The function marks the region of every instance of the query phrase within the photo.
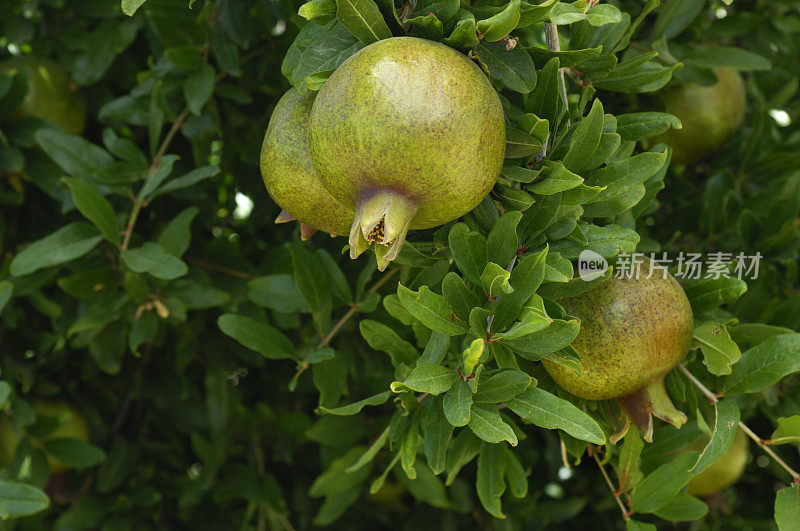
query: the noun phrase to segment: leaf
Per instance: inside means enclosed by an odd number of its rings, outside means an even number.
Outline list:
[[[658,11],[658,15],[655,22],[653,30],[653,39],[663,37],[670,39],[678,35],[693,22],[706,4],[705,0],[685,0],[679,1],[665,2]]]
[[[744,393],[757,393],[774,384],[785,376],[800,371],[800,334],[794,333],[775,336],[744,352],[739,362],[734,366],[732,374],[727,377],[724,386],[724,393],[728,395]]]
[[[704,517],[708,512],[708,506],[702,501],[686,493],[680,493],[655,512],[655,515],[665,520],[676,522],[680,522],[698,520]]]
[[[505,328],[517,318],[524,305],[537,290],[544,279],[546,258],[548,253],[548,248],[546,247],[538,253],[530,253],[520,260],[511,272],[509,283],[513,289],[513,293],[502,293],[498,296],[495,311],[495,316],[492,322],[490,331],[494,333]]]
[[[604,189],[588,202],[595,203],[611,200],[641,184],[661,169],[666,161],[667,153],[648,152],[639,154],[624,160],[613,162],[594,172],[585,183],[590,186],[604,187]]]
[[[424,450],[428,464],[434,475],[438,475],[445,470],[447,449],[453,432],[453,426],[448,422],[443,413],[442,404],[442,399],[438,397],[427,399],[427,404],[423,405],[425,410],[421,419],[424,438]]]
[[[99,448],[83,440],[75,438],[56,438],[48,440],[44,443],[46,452],[58,461],[74,468],[90,468],[102,462],[105,458],[105,453]]]
[[[468,425],[474,434],[484,441],[491,443],[499,443],[503,441],[508,441],[512,446],[516,446],[518,442],[517,437],[512,428],[502,420],[501,416],[497,413],[477,406],[473,406],[471,416]]]
[[[342,360],[342,356],[334,356],[314,364],[312,368],[312,378],[314,385],[319,392],[319,407],[332,407],[338,403],[345,389],[347,382],[347,370]]]
[[[705,470],[725,454],[732,443],[739,428],[740,413],[739,408],[736,403],[730,400],[723,400],[714,404],[716,417],[715,424],[711,439],[700,455],[697,461],[691,470],[695,475],[699,474]]]
[[[303,4],[298,10],[298,14],[305,19],[322,25],[327,23],[336,17],[336,5],[335,0],[312,0]]]
[[[183,210],[168,223],[157,239],[157,243],[163,247],[169,253],[179,258],[184,254],[189,247],[191,240],[191,223],[200,211],[197,207],[193,206]]]
[[[406,310],[419,320],[428,328],[449,336],[453,336],[466,333],[468,329],[465,325],[457,321],[450,307],[442,296],[432,292],[427,286],[422,286],[417,293],[398,283],[398,295],[401,303]]]
[[[443,296],[459,318],[464,321],[467,321],[472,308],[482,305],[479,297],[472,292],[467,286],[463,279],[456,273],[451,271],[444,277],[441,288]]]
[[[362,468],[367,464],[371,463],[377,454],[385,445],[388,439],[390,428],[387,426],[380,435],[366,451],[361,456],[354,464],[345,469],[346,474],[352,473]]]
[[[278,330],[262,322],[257,321],[249,317],[232,314],[224,314],[218,318],[217,324],[222,332],[236,340],[244,346],[261,354],[268,359],[297,359],[293,346],[290,340]]]
[[[608,24],[614,24],[622,21],[623,19],[622,14],[618,8],[610,4],[596,4],[589,8],[586,14],[586,19],[592,26],[602,26]]]
[[[477,465],[476,490],[481,503],[486,511],[497,518],[506,518],[501,509],[501,497],[506,489],[505,476],[506,461],[503,447],[495,444],[482,444]]]
[[[542,144],[528,133],[510,127],[506,127],[506,146],[505,157],[510,159],[528,157],[537,154],[542,150]]]
[[[631,497],[631,509],[635,512],[655,512],[663,507],[690,481],[693,476],[689,469],[696,460],[698,453],[692,451],[681,455],[662,465],[646,476],[633,491]]]
[[[333,22],[326,25],[322,31],[323,35],[313,40],[305,50],[303,50],[296,66],[288,77],[297,90],[302,94],[308,91],[308,78],[316,74],[332,72],[343,62],[357,51],[363,47],[362,43],[344,27],[339,22]]]
[[[138,273],[142,273],[146,272],[157,278],[168,280],[178,278],[184,275],[188,272],[188,268],[184,262],[175,256],[169,253],[161,246],[153,242],[146,242],[142,247],[135,249],[128,249],[121,252],[121,259],[131,270]]]
[[[475,285],[481,285],[481,275],[484,270],[486,263],[486,239],[480,232],[474,231],[472,233],[465,223],[456,223],[451,229],[448,236],[448,244],[459,270]]]
[[[775,521],[778,527],[779,531],[793,531],[800,528],[800,483],[795,485],[781,489],[777,494],[775,504]]]
[[[191,187],[205,179],[218,175],[220,171],[220,167],[213,165],[208,165],[193,170],[180,177],[175,178],[168,181],[155,191],[151,199],[179,189]]]
[[[385,403],[391,395],[391,391],[386,391],[344,406],[330,408],[326,407],[320,407],[320,410],[329,414],[343,416],[354,415],[358,413],[366,406],[376,406]]]
[[[689,300],[692,306],[693,314],[700,315],[716,308],[723,304],[731,302],[737,299],[747,291],[747,285],[743,280],[733,277],[728,278],[722,277],[716,279],[712,278],[704,279],[687,285],[684,289]]]
[[[94,187],[84,180],[75,178],[63,178],[71,192],[73,201],[80,212],[99,229],[104,238],[114,245],[119,245],[121,241],[121,231],[113,208],[110,202],[96,191]]]
[[[502,293],[513,293],[513,287],[508,283],[511,273],[493,262],[489,262],[480,278],[485,291],[488,293],[489,298],[493,299]]]
[[[121,9],[124,14],[132,17],[135,13],[147,0],[121,0]]]
[[[524,94],[530,93],[536,85],[536,73],[531,57],[522,46],[515,47],[511,50],[507,50],[504,44],[493,42],[486,43],[480,42],[476,49],[476,53],[481,62],[485,64],[491,78],[501,82],[504,86],[513,91]]]
[[[190,74],[184,83],[183,88],[184,96],[189,109],[194,115],[199,115],[204,105],[211,97],[214,91],[215,73],[214,68],[205,63],[202,68]]]
[[[616,468],[619,481],[619,492],[627,492],[641,481],[643,474],[639,466],[639,459],[644,446],[644,442],[638,431],[629,429],[624,437],[622,448],[620,451],[618,463]]]
[[[515,397],[527,389],[535,380],[523,371],[515,370],[504,370],[479,383],[478,389],[473,398],[474,402],[483,403],[496,403],[505,402]]]
[[[161,184],[171,173],[175,162],[181,158],[176,155],[165,155],[159,160],[157,165],[148,174],[144,184],[139,193],[139,198],[146,201],[150,199],[152,194],[156,191]]]
[[[310,310],[318,333],[322,336],[326,335],[330,326],[332,307],[332,301],[329,276],[325,267],[310,251],[296,243],[292,243],[287,246],[290,252],[292,260],[294,281]]]
[[[781,417],[777,418],[778,427],[772,435],[768,443],[774,445],[780,444],[795,443],[800,442],[800,415],[794,415],[790,417]]]
[[[507,265],[516,254],[519,244],[517,233],[517,227],[522,217],[522,213],[517,211],[512,211],[504,214],[494,225],[487,237],[486,246],[486,255],[491,261],[503,266]]]
[[[500,343],[526,359],[537,360],[548,354],[556,352],[569,345],[577,337],[580,326],[579,321],[575,319],[567,321],[555,318],[547,327],[535,332],[513,339],[499,338]]]
[[[376,3],[372,0],[336,0],[337,11],[336,16],[343,26],[365,44],[370,44],[379,40],[391,38],[392,34],[383,17]]]
[[[477,21],[477,29],[483,36],[484,41],[489,42],[498,41],[509,34],[516,27],[520,17],[520,0],[511,0],[502,11],[487,19]]]
[[[568,169],[573,169],[584,160],[593,154],[598,148],[603,128],[604,120],[603,105],[599,99],[595,99],[587,116],[578,123],[573,132],[567,152],[563,158],[563,165]]]
[[[12,296],[14,288],[13,284],[9,280],[0,281],[0,313],[1,315],[5,306],[10,300]]]
[[[706,68],[728,67],[745,71],[768,70],[772,67],[769,60],[758,54],[741,48],[730,46],[703,46],[693,50],[685,57],[684,62],[691,65]]]
[[[18,518],[31,515],[39,512],[49,507],[49,498],[43,491],[33,486],[22,483],[0,479],[0,517],[4,520],[11,518]]]
[[[93,175],[96,171],[112,164],[114,160],[106,151],[82,138],[77,136],[69,135],[58,130],[42,128],[36,132],[36,140],[48,156],[68,174],[76,177],[87,178]]]
[[[23,276],[34,272],[40,269],[55,266],[76,259],[84,255],[94,248],[103,239],[95,227],[83,222],[75,222],[64,226],[51,234],[32,243],[19,252],[10,263],[9,272],[15,276]]]
[[[704,362],[710,372],[716,376],[730,374],[732,370],[732,365],[739,361],[741,354],[738,346],[731,338],[726,326],[720,323],[709,322],[694,328],[694,340],[703,352]]]
[[[632,113],[617,115],[617,126],[616,131],[621,137],[623,141],[635,141],[656,136],[666,131],[671,128],[676,129],[682,129],[682,124],[678,118],[670,114],[661,112],[642,112],[640,113]]]
[[[537,387],[528,387],[522,394],[506,402],[507,407],[522,419],[547,429],[561,429],[573,437],[596,444],[605,444],[606,438],[602,430],[591,417],[571,403]]]
[[[253,279],[248,282],[248,298],[259,306],[270,308],[283,313],[299,312],[304,313],[310,311],[292,276],[287,274],[269,275]]]
[[[402,383],[407,387],[415,391],[429,393],[433,395],[437,395],[445,392],[450,389],[458,378],[456,371],[440,365],[427,364],[423,364],[414,368]]]
[[[444,395],[443,404],[443,412],[449,423],[456,427],[462,427],[467,425],[471,416],[471,408],[473,401],[473,394],[469,384],[459,378]]]
[[[447,473],[446,485],[450,485],[454,481],[462,467],[467,464],[478,455],[483,443],[469,430],[461,430],[459,434],[455,439],[448,452],[447,459]]]
[[[641,522],[632,519],[626,520],[626,531],[657,531],[656,526],[652,524]]]
[[[374,320],[364,319],[359,324],[359,329],[362,335],[369,345],[374,349],[388,354],[392,360],[392,364],[396,367],[403,365],[410,367],[414,366],[419,357],[419,353],[415,347],[398,336],[396,332],[387,326]]]
[[[550,195],[574,188],[585,181],[582,177],[568,170],[561,162],[555,161],[546,161],[545,164],[547,171],[543,179],[527,187],[528,190],[534,193],[542,195]]]

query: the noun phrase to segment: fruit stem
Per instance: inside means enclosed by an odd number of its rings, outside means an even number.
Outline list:
[[[627,522],[630,518],[629,513],[621,499],[620,494],[620,490],[615,487],[598,456],[597,447],[595,447],[591,453],[616,501],[622,513],[623,520]]]
[[[664,377],[662,376],[641,389],[627,396],[617,399],[626,412],[631,422],[638,427],[643,438],[648,442],[652,442],[653,424],[652,416],[655,416],[678,427],[682,426],[687,420],[687,416],[675,408],[664,386]],[[624,434],[624,430],[613,437],[618,440]]]
[[[740,429],[747,435],[785,470],[789,473],[795,482],[800,482],[800,473],[797,472],[784,461],[757,435],[742,421],[740,420],[738,424]],[[696,387],[709,399],[710,403],[715,404],[719,401],[718,397],[701,383],[683,364],[679,364],[677,367],[689,380]]]

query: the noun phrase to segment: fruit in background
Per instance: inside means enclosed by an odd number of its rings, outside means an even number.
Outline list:
[[[260,160],[261,174],[268,193],[283,210],[275,222],[279,223],[298,219],[301,224],[301,237],[307,240],[317,229],[338,235],[348,235],[353,217],[353,210],[346,207],[331,195],[321,184],[319,176],[310,159],[308,147],[308,120],[315,93],[302,96],[295,89],[291,89],[280,98],[273,112],[263,141]]]
[[[379,269],[383,270],[398,254],[409,229],[424,229],[444,224],[470,211],[489,193],[499,174],[505,154],[505,129],[503,109],[495,90],[480,68],[464,55],[442,44],[418,38],[398,37],[379,41],[364,48],[346,60],[323,85],[314,102],[310,119],[310,153],[326,189],[338,199],[356,211],[350,234],[351,257],[356,257],[374,243]]]
[[[649,142],[652,144],[663,142],[673,147],[672,161],[679,163],[691,164],[701,160],[721,148],[741,125],[745,112],[746,97],[743,80],[738,71],[731,68],[717,68],[713,70],[719,80],[713,86],[702,86],[692,83],[685,83],[667,89],[662,96],[666,112],[677,116],[683,124],[682,129],[670,129]]]
[[[708,468],[693,478],[688,485],[687,490],[690,495],[701,497],[706,496],[735,484],[742,475],[745,469],[749,454],[748,436],[741,430],[737,430],[735,437],[727,451]],[[708,442],[708,437],[697,441],[691,446],[692,450],[702,451]]]
[[[674,407],[664,387],[664,378],[685,356],[692,344],[693,330],[692,310],[683,289],[665,269],[644,257],[635,255],[640,264],[638,278],[636,274],[629,278],[613,278],[595,288],[580,295],[558,301],[567,313],[581,320],[580,332],[571,345],[579,355],[582,372],[579,376],[569,368],[546,359],[542,360],[544,367],[557,383],[572,394],[591,400],[617,399],[647,441],[652,439],[652,414],[679,427],[686,421],[686,416]],[[613,438],[620,438],[624,431]]]
[[[85,127],[87,114],[85,101],[77,91],[73,90],[71,81],[68,74],[61,65],[52,60],[30,56],[19,56],[0,63],[0,74],[16,75],[21,72],[25,73],[28,81],[27,91],[19,109],[20,114],[34,116],[55,123],[66,133],[74,135],[81,135]]]
[[[30,402],[31,408],[37,417],[49,417],[54,419],[59,426],[42,441],[65,438],[77,439],[88,442],[89,432],[85,421],[77,411],[64,402],[58,401],[44,401],[38,400]],[[8,416],[4,416],[0,424],[0,461],[4,466],[8,466],[13,462],[17,447],[25,435],[24,430],[15,427]],[[69,470],[68,466],[48,455],[48,463],[52,475]]]

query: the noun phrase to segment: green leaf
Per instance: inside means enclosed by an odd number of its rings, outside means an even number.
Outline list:
[[[522,463],[511,448],[504,447],[503,451],[505,459],[505,478],[508,484],[509,490],[514,497],[523,498],[527,497],[528,491],[528,476],[529,472],[523,468]]]
[[[371,463],[377,454],[385,445],[388,439],[390,428],[387,426],[381,434],[365,452],[361,456],[354,464],[345,469],[345,473],[352,473]]]
[[[551,127],[555,128],[564,111],[559,90],[559,73],[560,63],[558,58],[554,58],[549,60],[541,71],[534,90],[527,99],[525,107],[526,112],[532,113],[540,118],[548,120]]]
[[[626,531],[657,531],[656,526],[652,524],[641,522],[632,519],[626,520]]]
[[[473,459],[477,456],[483,443],[469,430],[461,430],[459,434],[455,439],[448,452],[447,459],[447,473],[446,485],[450,485],[457,476],[462,467],[469,463]]]
[[[293,243],[288,245],[292,260],[294,281],[310,310],[318,333],[322,336],[326,335],[330,326],[332,307],[332,301],[329,276],[325,267],[311,252],[298,244]]]
[[[398,367],[402,365],[409,367],[414,366],[419,357],[419,353],[415,347],[398,336],[396,332],[387,326],[374,320],[364,319],[359,324],[359,329],[362,335],[369,345],[374,349],[388,354],[392,361],[393,366]]]
[[[542,144],[536,139],[528,133],[507,126],[506,131],[506,146],[505,157],[510,159],[527,157],[539,153],[542,149]]]
[[[403,307],[430,329],[449,336],[464,334],[468,331],[467,326],[457,321],[452,309],[441,295],[434,293],[426,286],[422,286],[417,293],[398,283],[398,296]]]
[[[473,308],[481,305],[481,301],[478,296],[469,289],[463,279],[456,272],[449,272],[442,281],[442,294],[457,316],[463,321],[468,321],[470,312]]]
[[[474,50],[480,42],[477,36],[477,28],[475,19],[471,17],[458,22],[452,31],[449,37],[442,39],[443,43],[453,48],[465,50]]]
[[[627,492],[641,481],[643,474],[639,466],[639,462],[640,456],[644,447],[644,442],[638,431],[629,429],[624,437],[622,448],[620,451],[618,463],[616,468],[619,481],[619,492]]]
[[[571,403],[537,387],[528,387],[523,393],[510,400],[506,401],[506,406],[522,419],[547,429],[561,429],[573,437],[596,444],[605,444],[606,439],[602,430],[591,417]]]
[[[714,404],[716,417],[715,424],[711,439],[700,455],[697,461],[691,470],[695,475],[699,474],[705,470],[725,454],[732,443],[739,428],[740,413],[739,408],[736,403],[730,400],[723,400]]]
[[[147,1],[145,0],[121,0],[121,9],[124,14],[129,16],[133,16],[138,9]]]
[[[790,417],[781,417],[777,418],[778,427],[772,435],[768,443],[774,445],[779,444],[796,443],[800,442],[800,415],[794,415]]]
[[[497,41],[508,35],[518,24],[520,17],[520,0],[511,0],[502,11],[491,17],[477,22],[477,28],[486,42],[492,42]]]
[[[499,338],[500,343],[526,359],[537,360],[546,355],[556,352],[569,345],[576,338],[580,328],[579,321],[575,319],[569,320],[554,319],[547,327],[535,332],[513,339]]]
[[[417,474],[415,466],[419,443],[419,427],[417,414],[414,414],[410,419],[408,427],[401,437],[400,444],[401,465],[406,477],[412,479],[416,478]]]
[[[213,165],[208,165],[192,170],[184,175],[170,180],[158,188],[153,194],[150,199],[163,195],[170,192],[184,188],[191,187],[205,179],[215,176],[220,173],[220,167]]]
[[[179,258],[186,252],[191,242],[191,223],[200,211],[197,207],[193,206],[183,210],[168,223],[157,239],[157,243],[163,247],[169,253]]]
[[[568,169],[573,169],[585,159],[591,156],[598,148],[603,128],[604,120],[603,106],[599,99],[595,99],[593,103],[590,111],[586,117],[578,123],[572,135],[568,150],[563,159],[564,166]]]
[[[344,364],[341,356],[335,356],[313,364],[312,371],[312,378],[314,385],[319,392],[319,407],[332,407],[338,403],[345,389],[347,382],[347,370]]]
[[[633,491],[631,497],[631,509],[635,512],[654,512],[660,509],[670,502],[685,485],[689,482],[694,475],[688,470],[696,460],[698,453],[692,451],[681,455],[662,465],[645,477]]]
[[[458,378],[456,371],[440,365],[427,364],[423,364],[414,368],[402,383],[407,387],[415,391],[429,393],[433,395],[437,395],[445,392],[450,389]]]
[[[45,441],[45,449],[47,453],[55,459],[71,467],[78,468],[87,468],[92,467],[102,462],[105,458],[105,453],[99,448],[83,440],[75,438],[56,438]]]
[[[501,497],[506,489],[505,477],[506,460],[503,446],[495,444],[482,444],[477,465],[476,491],[484,509],[496,518],[506,518],[501,509]]]
[[[671,128],[676,129],[682,129],[682,124],[678,118],[670,114],[661,112],[641,112],[617,115],[617,127],[616,131],[621,137],[623,141],[635,141],[656,136],[666,131]]]
[[[191,112],[196,115],[200,114],[203,107],[211,97],[214,91],[215,76],[216,76],[214,69],[206,63],[202,68],[191,74],[184,83],[183,88],[184,96],[188,107]]]
[[[412,480],[406,476],[401,476],[401,481],[410,494],[420,502],[430,505],[439,509],[445,510],[452,509],[452,503],[448,497],[447,492],[442,483],[424,463],[419,463],[416,467],[416,475]]]
[[[478,389],[473,398],[474,402],[483,403],[494,403],[507,402],[527,389],[535,380],[524,372],[517,370],[504,370],[484,380],[481,380],[478,386]]]
[[[269,275],[253,279],[248,282],[248,298],[259,306],[270,308],[280,312],[287,313],[296,312],[305,313],[310,311],[292,276],[287,274]]]
[[[518,442],[517,437],[512,428],[504,422],[499,414],[493,411],[477,406],[473,406],[471,416],[468,425],[474,434],[484,441],[491,443],[499,443],[503,441],[508,441],[512,446],[516,446]]]
[[[456,223],[451,229],[448,236],[448,243],[456,264],[461,272],[475,285],[481,285],[481,276],[487,262],[486,253],[486,238],[479,232],[475,231],[471,232],[467,225],[463,223]]]
[[[618,8],[610,4],[597,4],[590,7],[586,13],[586,20],[593,26],[602,26],[608,24],[614,24],[622,21],[623,19],[622,14]]]
[[[568,170],[561,162],[555,161],[545,161],[546,174],[543,179],[527,187],[528,190],[534,193],[542,195],[550,195],[574,188],[585,181],[582,177]]]
[[[366,406],[376,406],[385,403],[391,395],[391,391],[386,391],[350,404],[342,406],[330,408],[326,407],[320,407],[321,411],[329,414],[343,416],[354,415],[358,413]]]
[[[517,318],[524,305],[539,288],[544,278],[546,257],[548,253],[548,247],[539,252],[528,254],[517,263],[516,267],[512,270],[509,282],[514,291],[510,293],[505,292],[500,294],[497,300],[494,318],[492,322],[490,331],[494,333],[505,328]]]
[[[299,15],[307,20],[320,24],[325,24],[336,17],[336,12],[337,8],[335,0],[310,0],[302,5],[298,12]]]
[[[456,427],[462,427],[467,425],[471,416],[471,408],[473,401],[473,394],[469,384],[459,378],[444,395],[443,404],[443,412],[449,423]]]
[[[708,322],[695,328],[694,333],[695,344],[699,346],[704,356],[704,363],[712,374],[719,376],[731,373],[733,364],[740,360],[741,354],[738,346],[731,338],[726,326],[722,323]]]
[[[112,164],[114,159],[103,149],[80,137],[67,134],[57,130],[43,128],[36,132],[36,140],[48,156],[69,175],[85,179],[92,176],[95,172]]]
[[[163,182],[171,173],[175,162],[181,158],[176,155],[164,155],[159,161],[157,166],[154,167],[152,171],[148,172],[146,180],[139,193],[139,198],[146,201],[151,199],[152,195],[159,187]]]
[[[12,283],[8,280],[0,281],[0,313],[1,315],[4,308],[11,298],[13,293],[14,287]]]
[[[500,82],[507,88],[515,92],[526,94],[531,92],[536,85],[536,72],[530,55],[520,46],[515,47],[511,50],[507,50],[504,44],[495,42],[481,43],[476,47],[476,53],[481,62],[485,64],[491,78]]]
[[[725,380],[724,394],[757,393],[774,384],[787,375],[800,371],[800,334],[795,333],[775,336],[744,352],[739,362],[734,366],[732,374]]]
[[[670,39],[678,35],[690,25],[696,18],[706,4],[705,0],[684,0],[682,1],[675,1],[665,2],[658,11],[658,15],[653,28],[653,39],[664,37]]]
[[[625,160],[614,162],[594,172],[591,177],[585,183],[590,186],[605,187],[589,203],[595,203],[612,200],[637,186],[645,189],[640,185],[663,167],[667,157],[666,153],[647,152],[639,154]]]
[[[296,359],[297,357],[294,351],[294,347],[289,339],[278,330],[264,323],[248,317],[232,314],[224,314],[218,318],[217,324],[222,332],[236,340],[244,346],[261,354],[268,359]]]
[[[368,44],[392,37],[392,33],[384,20],[376,3],[372,0],[336,0],[337,11],[336,15],[341,24],[346,28],[362,42]]]
[[[421,356],[417,361],[417,365],[426,363],[437,364],[441,363],[447,353],[450,343],[450,337],[438,332],[432,332],[430,337]]]
[[[11,518],[18,518],[31,515],[39,512],[49,507],[49,498],[43,491],[33,486],[22,483],[0,479],[0,517],[4,520]]]
[[[131,270],[138,273],[142,273],[146,272],[157,278],[168,280],[178,278],[184,275],[188,272],[188,268],[184,262],[175,256],[169,253],[161,246],[153,242],[146,242],[142,247],[135,249],[129,249],[121,252],[121,259]]]
[[[779,531],[793,531],[800,528],[800,483],[795,485],[781,489],[777,494],[775,504],[775,521],[778,527]]]
[[[513,293],[513,287],[509,284],[509,280],[511,273],[497,264],[489,262],[481,276],[481,281],[485,291],[488,293],[489,297],[493,299],[502,293]]]
[[[55,266],[78,258],[84,255],[94,248],[103,239],[95,227],[83,222],[75,222],[64,226],[51,234],[32,243],[19,252],[11,262],[9,270],[12,275],[21,276],[32,273],[40,269]]]
[[[674,522],[680,522],[698,520],[707,515],[708,511],[708,506],[702,501],[686,493],[680,493],[653,514],[663,519]]]
[[[80,212],[99,229],[104,238],[114,245],[119,245],[121,241],[121,231],[113,208],[110,202],[96,191],[94,187],[84,180],[75,178],[63,178],[71,192],[73,201]]]
[[[772,67],[769,60],[758,54],[741,48],[730,46],[703,46],[693,50],[685,57],[684,62],[691,65],[706,68],[728,67],[745,71],[768,70]]]
[[[438,475],[445,470],[447,449],[453,432],[453,427],[448,421],[443,413],[441,397],[435,397],[426,399],[427,403],[423,405],[424,411],[421,421],[424,438],[424,450],[428,464],[434,475]]]
[[[747,291],[747,285],[743,280],[733,277],[721,277],[716,279],[712,278],[704,279],[690,284],[684,287],[687,297],[691,304],[694,315],[700,315],[716,308],[723,304],[731,302],[737,299]]]

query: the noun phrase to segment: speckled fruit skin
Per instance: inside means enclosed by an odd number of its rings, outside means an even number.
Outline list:
[[[703,497],[724,489],[736,483],[742,475],[746,467],[749,453],[749,439],[743,431],[738,430],[732,443],[726,453],[705,470],[693,478],[688,485],[687,492],[694,496]],[[701,439],[690,448],[701,452],[709,440]]]
[[[294,89],[290,89],[279,101],[272,114],[262,146],[260,161],[261,173],[266,189],[276,203],[304,224],[319,230],[339,235],[347,235],[350,229],[354,212],[340,203],[322,185],[317,172],[310,158],[308,148],[308,124],[314,93],[302,96]]]
[[[719,81],[713,86],[702,86],[691,83],[682,84],[669,89],[662,96],[665,106],[665,112],[675,115],[681,120],[683,126],[681,130],[671,129],[652,140],[652,143],[664,142],[673,147],[673,162],[691,164],[699,161],[721,148],[740,127],[745,113],[746,97],[743,80],[737,70],[729,68],[718,68],[713,70]]]
[[[588,399],[601,400],[628,396],[662,377],[683,359],[692,344],[693,322],[691,307],[683,290],[673,277],[662,278],[662,269],[655,267],[651,278],[646,278],[650,270],[650,260],[642,257],[639,278],[613,278],[594,289],[577,296],[558,301],[568,314],[581,319],[580,332],[572,345],[580,356],[582,371],[580,376],[562,365],[542,359],[543,366],[559,385],[574,395]]]
[[[0,64],[0,73],[13,74],[23,70],[28,74],[28,90],[19,110],[21,114],[32,115],[57,124],[64,132],[75,135],[81,135],[85,126],[87,113],[85,101],[76,91],[72,90],[71,81],[68,74],[59,64],[52,60],[29,56],[22,56],[7,60]]]
[[[363,191],[383,188],[397,191],[417,207],[409,228],[422,229],[440,225],[467,213],[487,195],[496,181],[503,163],[505,148],[505,130],[502,106],[491,84],[480,68],[462,54],[442,44],[418,38],[397,37],[379,41],[364,48],[345,61],[322,86],[313,105],[310,124],[311,157],[322,177],[323,184],[334,196],[356,209]]]
[[[55,417],[60,418],[68,415],[69,418],[47,437],[47,440],[62,438],[73,438],[88,441],[89,437],[89,432],[85,421],[77,411],[64,402],[56,401],[32,401],[31,406],[34,413],[38,416]],[[0,462],[5,466],[9,466],[14,458],[17,446],[24,436],[24,432],[14,427],[9,417],[4,416],[0,424]],[[51,474],[57,474],[69,470],[68,466],[48,455],[48,462]]]

